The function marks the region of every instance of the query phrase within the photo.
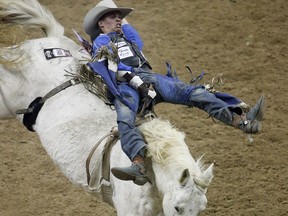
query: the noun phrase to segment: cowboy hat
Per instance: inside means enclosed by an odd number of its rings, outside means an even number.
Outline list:
[[[133,11],[133,8],[131,8],[117,7],[113,1],[111,0],[102,0],[93,8],[85,15],[83,25],[85,31],[88,35],[93,36],[99,35],[101,32],[100,28],[99,30],[98,22],[103,16],[109,12],[115,11],[119,11],[121,13],[122,17],[122,18],[126,17],[129,13]]]

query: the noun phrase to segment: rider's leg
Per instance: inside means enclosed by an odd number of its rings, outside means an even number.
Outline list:
[[[148,180],[145,173],[144,161],[146,144],[143,139],[143,138],[139,132],[137,127],[135,125],[136,113],[128,107],[119,101],[120,100],[115,99],[114,104],[117,114],[117,118],[118,128],[120,135],[121,146],[123,150],[132,162],[132,165],[127,167],[115,167],[111,169],[114,176],[122,180],[133,180],[136,184],[140,185],[144,185]],[[131,101],[135,101],[133,96],[125,97]]]
[[[188,105],[197,107],[207,112],[211,116],[219,120],[228,125],[232,126],[241,130],[246,133],[255,133],[259,132],[260,128],[260,120],[262,120],[263,114],[264,101],[264,97],[260,97],[260,98],[256,104],[248,113],[244,113],[241,108],[237,105],[231,105],[217,98],[214,94],[209,92],[203,88],[197,88],[189,94]]]
[[[239,105],[240,104],[230,104],[220,99],[213,94],[208,91],[202,86],[193,86],[189,85],[177,80],[162,75],[150,73],[149,71],[142,71],[144,70],[138,72],[138,74],[144,82],[148,82],[153,83],[156,91],[161,97],[164,102],[168,102],[178,104],[183,104],[198,108],[203,110],[213,117],[219,120],[228,125],[232,126],[241,130],[246,133],[257,133],[260,129],[260,120],[262,120],[263,112],[264,101],[264,97],[261,97],[255,106],[248,113],[244,113]],[[240,103],[241,101],[234,97],[235,101]]]

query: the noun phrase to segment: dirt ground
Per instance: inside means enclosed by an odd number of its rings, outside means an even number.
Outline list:
[[[288,215],[288,147],[287,143],[288,133],[288,104],[287,100],[288,64],[288,0],[257,0],[253,1],[227,0],[179,0],[175,1],[157,0],[143,0],[139,1],[119,0],[115,2],[120,6],[134,7],[135,11],[127,20],[139,30],[145,45],[145,54],[153,66],[154,71],[165,73],[165,61],[169,61],[176,70],[182,80],[189,82],[191,78],[184,66],[189,65],[195,75],[206,71],[205,82],[222,73],[224,78],[224,84],[219,90],[236,95],[252,106],[262,94],[266,96],[266,111],[261,134],[253,136],[254,142],[250,144],[246,134],[220,123],[215,124],[203,111],[178,105],[162,104],[155,108],[159,116],[170,121],[187,134],[186,139],[194,159],[203,155],[207,164],[215,163],[215,177],[207,193],[208,203],[207,209],[201,215],[206,216],[210,215],[221,216],[233,215],[258,216],[281,216]],[[23,125],[15,120],[1,120],[0,125],[0,216],[48,216],[52,215],[71,216],[93,215],[113,216],[117,213],[108,205],[96,199],[70,183],[60,172],[45,152],[35,134],[26,130]],[[85,13],[97,3],[91,0],[64,0],[60,1],[40,0],[42,4],[46,5],[66,30],[66,35],[75,40],[71,29],[74,28],[87,38],[82,29],[82,21]]]

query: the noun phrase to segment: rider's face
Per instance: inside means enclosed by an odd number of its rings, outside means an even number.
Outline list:
[[[98,24],[101,30],[104,34],[111,32],[114,32],[121,33],[121,28],[122,18],[121,13],[117,11],[113,11],[113,12],[108,13],[104,15],[101,19],[102,20],[99,20]]]

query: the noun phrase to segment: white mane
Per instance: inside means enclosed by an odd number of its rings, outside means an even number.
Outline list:
[[[181,170],[188,169],[193,178],[197,185],[204,189],[207,188],[210,182],[210,178],[206,178],[202,173],[201,160],[196,161],[192,158],[186,143],[185,142],[185,133],[178,131],[170,122],[157,119],[155,119],[150,122],[140,126],[140,129],[148,144],[148,157],[151,157],[153,162],[163,166],[168,172],[172,170]]]

